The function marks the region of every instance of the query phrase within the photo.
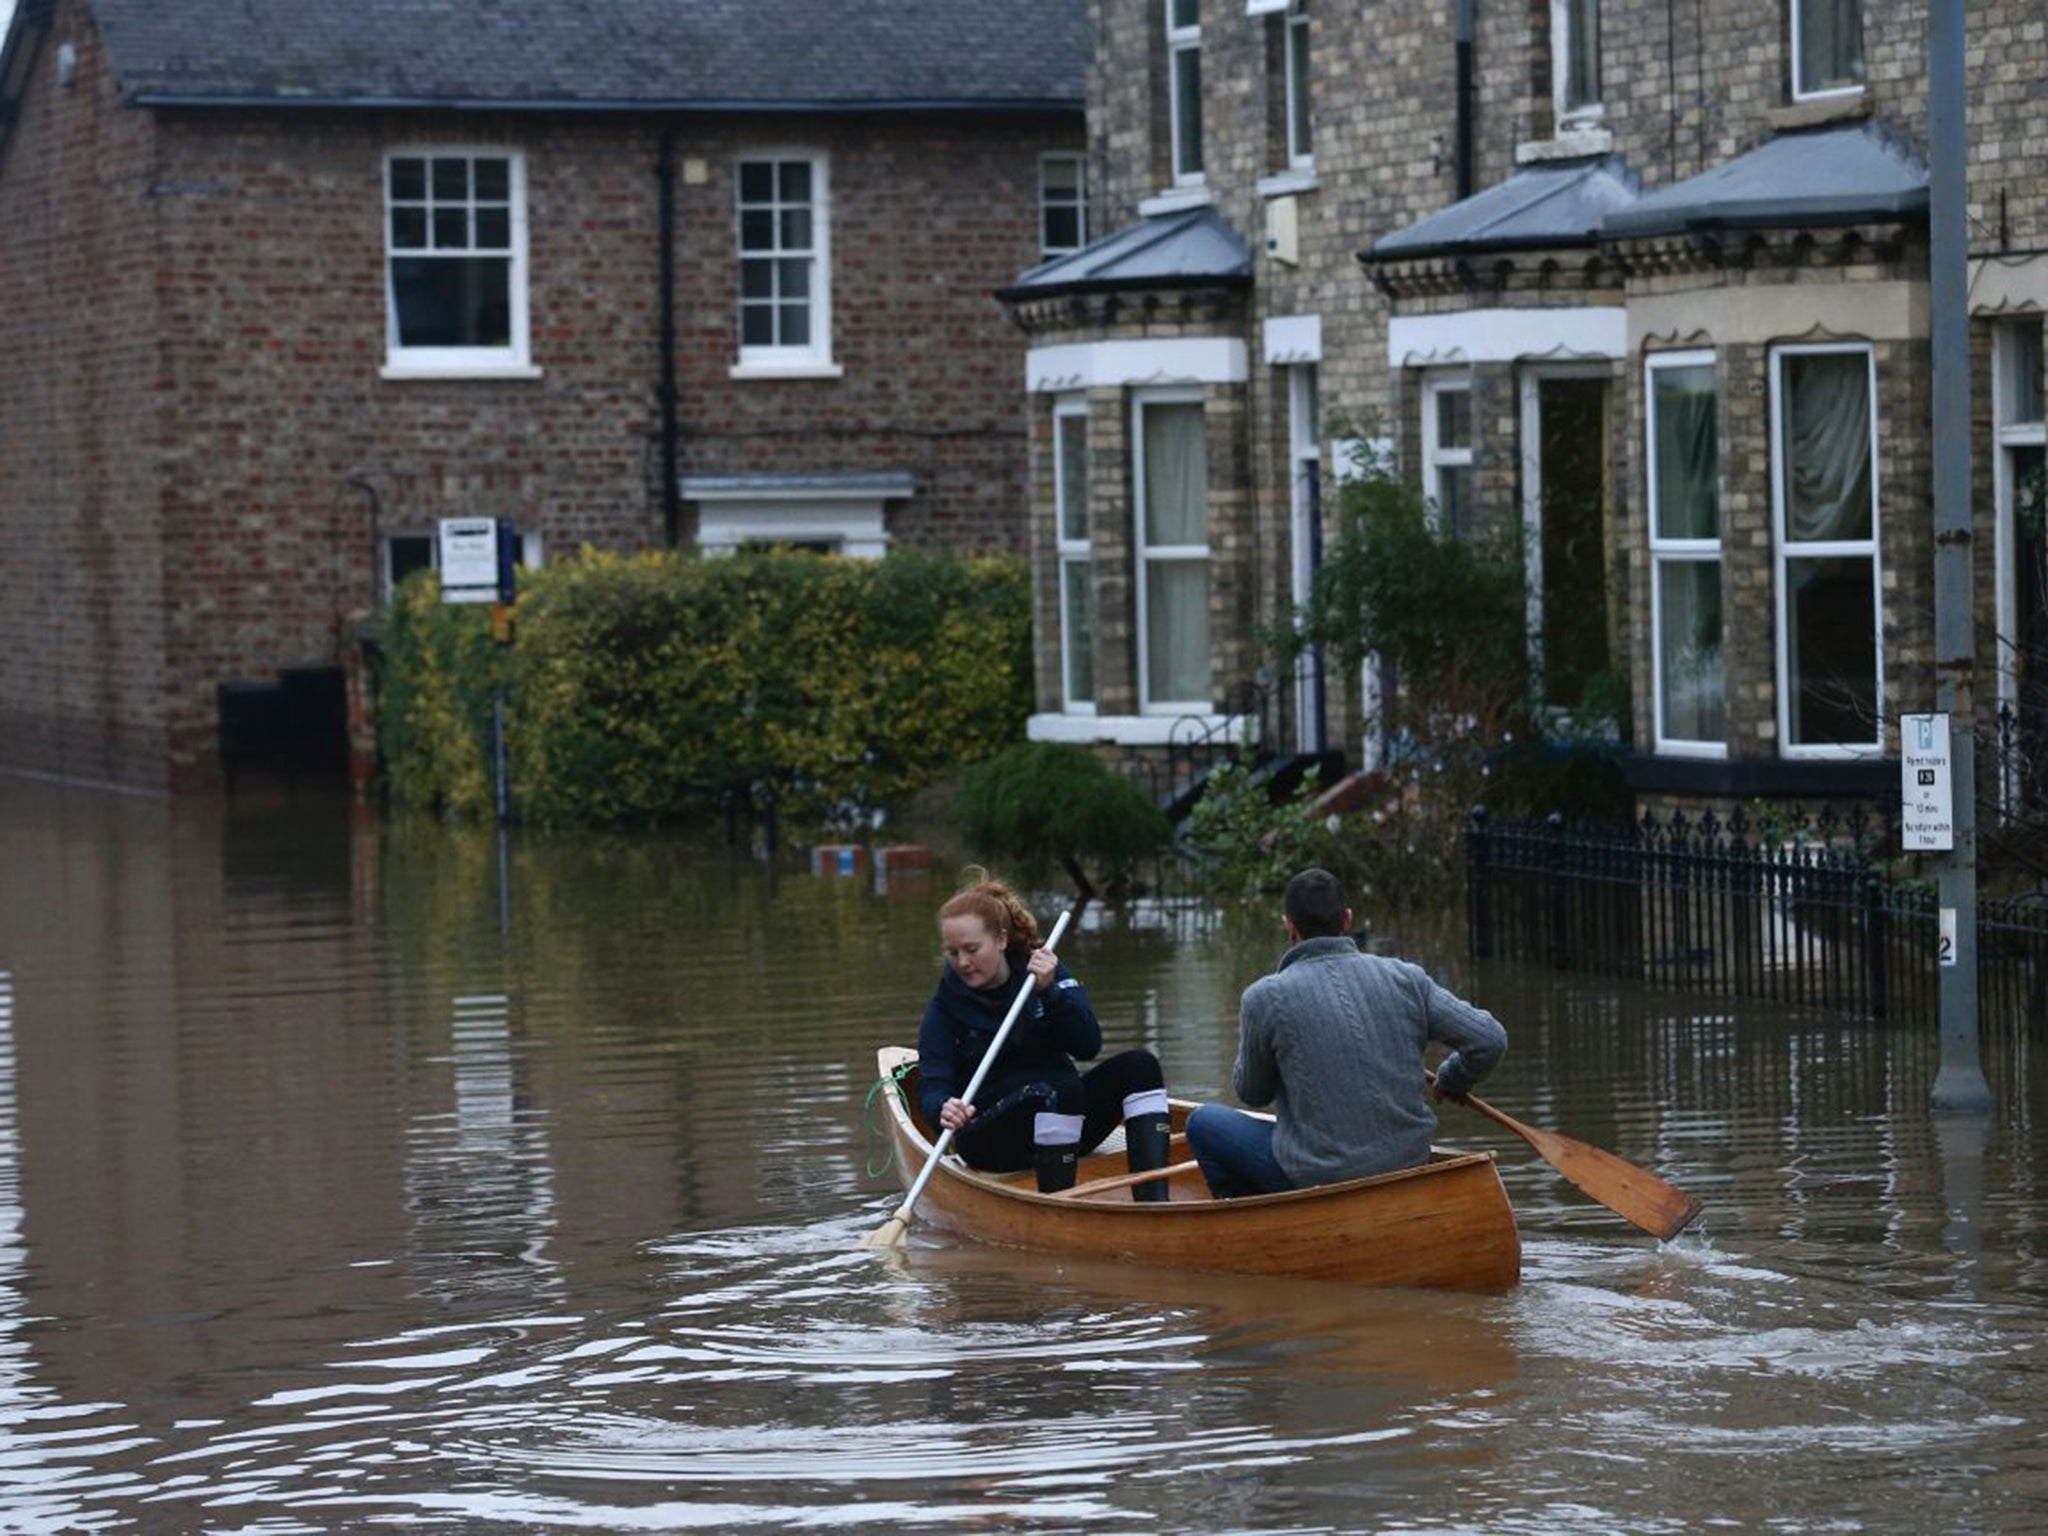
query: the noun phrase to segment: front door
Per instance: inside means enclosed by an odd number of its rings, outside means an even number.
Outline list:
[[[1612,732],[1619,693],[1613,674],[1606,550],[1609,369],[1603,364],[1531,368],[1522,378],[1523,522],[1532,679],[1538,701],[1553,717]]]

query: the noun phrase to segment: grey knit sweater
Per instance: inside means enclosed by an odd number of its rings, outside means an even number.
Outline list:
[[[1415,1166],[1427,1160],[1436,1123],[1422,1075],[1426,1043],[1437,1040],[1453,1051],[1437,1066],[1439,1081],[1453,1093],[1466,1093],[1494,1069],[1506,1050],[1506,1032],[1493,1017],[1442,988],[1415,964],[1362,953],[1350,936],[1310,938],[1286,951],[1276,972],[1253,983],[1242,997],[1240,1047],[1233,1074],[1234,1091],[1245,1104],[1275,1109],[1274,1157],[1296,1185],[1312,1185]]]

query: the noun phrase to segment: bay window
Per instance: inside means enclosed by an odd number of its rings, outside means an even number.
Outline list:
[[[1771,380],[1778,724],[1785,756],[1845,756],[1879,751],[1883,737],[1874,352],[1866,345],[1787,345],[1771,353]]]
[[[1470,376],[1462,373],[1429,376],[1425,379],[1422,406],[1424,493],[1430,505],[1434,528],[1458,538],[1470,532],[1474,441]]]
[[[1141,711],[1153,713],[1208,712],[1211,707],[1209,623],[1209,561],[1205,417],[1200,392],[1164,390],[1139,394],[1133,403],[1137,480],[1137,628]]]
[[[1089,429],[1086,399],[1077,399],[1056,404],[1054,415],[1054,475],[1062,692],[1067,713],[1093,713],[1095,708],[1093,653],[1095,608],[1089,522]]]
[[[1718,398],[1713,352],[1677,352],[1651,355],[1645,365],[1651,571],[1652,670],[1656,750],[1672,755],[1726,756],[1726,699],[1722,604],[1722,560],[1719,499]]]

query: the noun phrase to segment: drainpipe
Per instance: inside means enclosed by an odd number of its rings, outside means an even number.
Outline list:
[[[1456,198],[1461,201],[1472,196],[1474,189],[1474,122],[1476,111],[1474,72],[1475,0],[1456,0],[1455,14],[1456,58],[1456,139],[1455,152]]]
[[[679,543],[679,449],[675,261],[675,130],[664,125],[660,138],[658,164],[659,293],[658,298],[660,365],[658,391],[661,446],[661,501],[665,546],[674,550]]]

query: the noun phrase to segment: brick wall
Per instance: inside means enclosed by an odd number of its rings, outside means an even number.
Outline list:
[[[152,133],[148,119],[122,107],[81,4],[60,2],[0,154],[0,631],[0,759],[94,781],[160,784],[163,776],[165,659],[162,632],[163,592],[154,460],[167,426],[154,391],[161,357],[155,336],[157,262]],[[77,77],[67,88],[56,83],[56,50],[63,41],[77,48]]]
[[[502,515],[540,531],[552,556],[580,546],[644,549],[661,540],[657,126],[591,117],[145,111],[122,108],[81,8],[64,4],[55,31],[81,46],[81,82],[60,95],[41,70],[0,167],[0,721],[0,761],[143,784],[207,776],[214,766],[217,683],[336,662],[379,590],[378,531],[427,531],[444,515]],[[680,468],[683,474],[910,472],[917,492],[890,512],[891,537],[908,546],[1022,550],[1027,452],[1017,397],[1024,347],[989,292],[1038,260],[1038,155],[1082,143],[1074,114],[1002,117],[717,119],[678,128],[676,196]],[[385,360],[384,155],[406,146],[511,150],[525,157],[533,380],[396,380],[379,376]],[[830,155],[835,380],[737,380],[736,156],[799,147]]]

